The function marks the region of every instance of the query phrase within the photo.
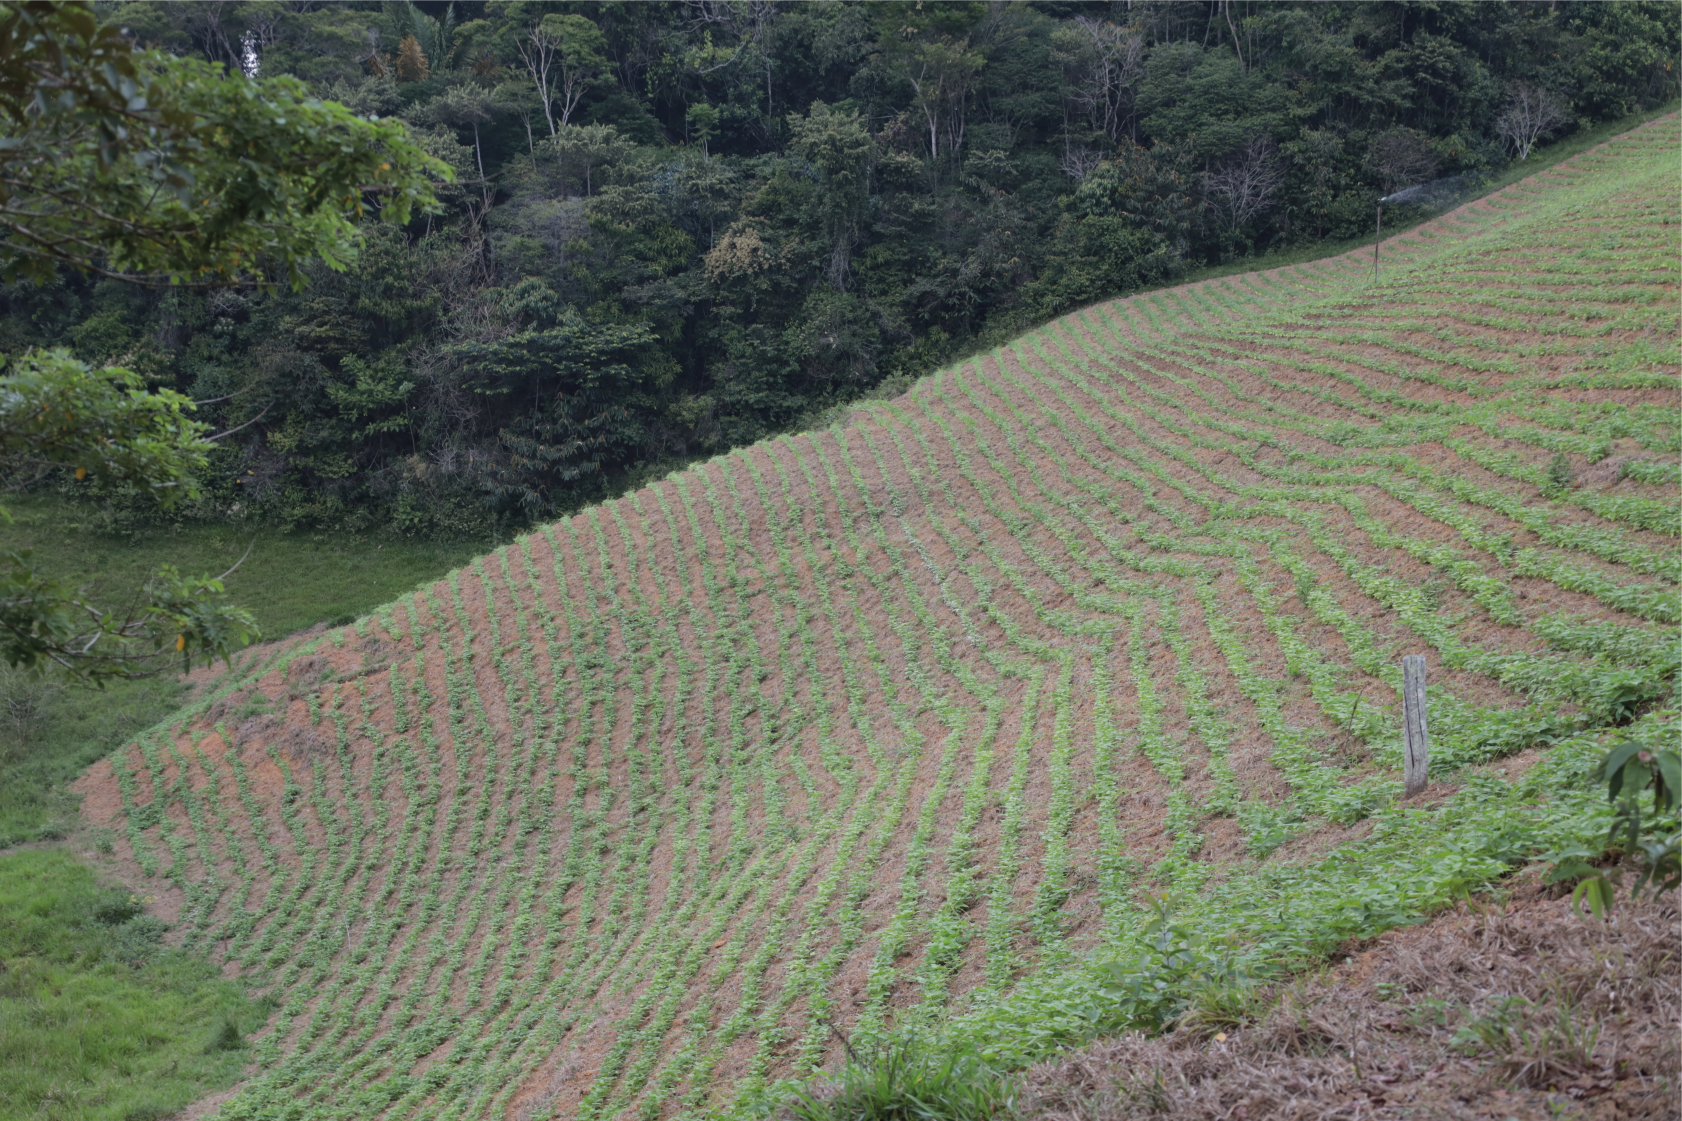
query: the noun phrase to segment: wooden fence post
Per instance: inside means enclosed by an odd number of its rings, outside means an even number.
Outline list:
[[[1425,659],[1423,655],[1406,655],[1403,659],[1404,690],[1403,694],[1405,755],[1405,796],[1411,797],[1423,791],[1428,783],[1428,731],[1426,701]]]

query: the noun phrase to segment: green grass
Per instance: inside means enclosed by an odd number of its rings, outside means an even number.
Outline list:
[[[250,545],[251,556],[225,581],[230,598],[254,613],[267,638],[278,638],[313,625],[361,614],[459,566],[493,546],[477,542],[436,543],[400,538],[330,533],[288,533],[268,527],[244,532],[228,526],[192,524],[110,535],[89,526],[93,510],[40,496],[4,502],[13,524],[0,526],[0,549],[33,549],[38,568],[85,586],[96,604],[118,607],[163,564],[173,564],[187,574],[218,574],[236,563]]]
[[[112,683],[103,691],[88,689],[64,690],[49,695],[40,719],[21,736],[15,728],[4,728],[4,762],[0,766],[0,847],[30,842],[62,839],[76,827],[78,802],[67,786],[76,776],[130,736],[166,717],[178,704],[184,688],[175,677]]]
[[[207,963],[159,941],[165,928],[128,892],[99,884],[94,873],[63,850],[18,851],[0,857],[0,1119],[141,1119],[166,1117],[207,1092],[233,1082],[247,1062],[243,1036],[261,1026],[270,1012],[266,1003],[251,1000]]]
[[[6,501],[12,523],[0,525],[0,549],[31,550],[38,569],[83,588],[92,603],[118,609],[165,563],[191,574],[225,572],[251,546],[250,556],[226,581],[229,598],[253,612],[266,638],[279,638],[322,622],[331,623],[359,615],[461,565],[491,546],[469,542],[438,543],[336,534],[283,533],[269,528],[241,534],[223,526],[184,526],[113,535],[81,524],[90,510],[41,496]],[[111,683],[103,689],[65,688],[48,692],[41,719],[25,731],[0,724],[0,846],[65,837],[74,828],[78,804],[65,785],[124,740],[164,718],[178,706],[184,687],[179,677],[167,674],[148,679]]]
[[[913,1038],[854,1056],[832,1080],[829,1094],[817,1095],[800,1091],[788,1102],[787,1115],[795,1121],[999,1121],[1019,1117],[1016,1106],[1020,1088],[1014,1079],[992,1069],[971,1050],[929,1045]]]

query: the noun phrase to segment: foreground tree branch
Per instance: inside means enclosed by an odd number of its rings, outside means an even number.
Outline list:
[[[303,264],[316,257],[342,270],[356,252],[365,200],[378,200],[381,218],[397,223],[436,205],[431,182],[452,172],[413,143],[402,123],[357,117],[343,106],[315,99],[293,78],[257,82],[221,65],[135,51],[114,26],[102,26],[89,4],[28,3],[0,5],[0,279],[49,282],[63,266],[138,285],[209,287],[282,273],[294,288],[304,285]],[[166,510],[199,493],[195,478],[213,445],[208,426],[190,418],[194,402],[173,390],[152,391],[140,375],[122,368],[95,370],[63,349],[25,353],[0,373],[0,473],[16,487],[64,469],[96,493],[142,495]],[[28,551],[0,552],[0,657],[16,668],[56,667],[83,683],[156,672],[179,656],[181,666],[223,658],[259,635],[251,614],[223,601],[223,576],[188,578],[166,565],[123,611],[105,611],[38,569]]]
[[[317,100],[293,78],[251,81],[216,64],[133,50],[114,26],[102,26],[88,5],[33,2],[0,7],[0,226],[0,277],[49,281],[60,265],[151,287],[220,285],[265,263],[300,288],[303,263],[317,256],[338,270],[354,255],[365,198],[380,197],[383,217],[397,223],[434,204],[429,177],[449,177],[448,169],[411,142],[401,122],[358,118],[342,105]]]

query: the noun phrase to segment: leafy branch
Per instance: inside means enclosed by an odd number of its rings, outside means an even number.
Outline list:
[[[140,676],[165,670],[169,654],[179,654],[183,671],[197,661],[224,659],[260,635],[255,621],[248,611],[220,601],[228,571],[217,577],[184,578],[173,566],[164,566],[144,590],[146,602],[123,612],[103,611],[87,602],[68,586],[35,572],[28,550],[0,553],[9,567],[0,572],[0,654],[13,666],[55,665],[84,680],[97,684],[111,678]]]
[[[1678,820],[1679,793],[1682,789],[1682,757],[1675,748],[1657,747],[1637,738],[1628,738],[1613,748],[1592,773],[1595,780],[1606,782],[1613,815],[1606,842],[1607,848],[1635,856],[1639,872],[1630,893],[1637,898],[1645,888],[1655,895],[1682,886],[1682,835]],[[1605,870],[1589,863],[1595,854],[1579,844],[1551,854],[1554,866],[1547,878],[1548,882],[1575,883],[1571,897],[1574,906],[1586,902],[1594,917],[1601,918],[1611,911],[1622,876],[1622,869]]]
[[[411,141],[402,122],[360,118],[339,104],[317,100],[294,78],[251,80],[211,63],[134,50],[115,25],[101,25],[90,5],[33,2],[0,8],[0,241],[0,276],[47,281],[60,265],[145,286],[220,286],[266,263],[281,267],[293,288],[303,286],[302,264],[317,256],[338,270],[354,255],[364,198],[380,198],[382,218],[399,223],[436,205],[430,181],[451,176],[450,170]]]
[[[207,426],[188,415],[194,403],[172,390],[149,390],[140,374],[121,368],[94,369],[62,350],[27,352],[0,377],[0,465],[12,490],[66,468],[97,493],[143,493],[164,509],[199,494],[193,473],[203,468],[212,445]],[[140,593],[145,601],[123,612],[106,612],[85,601],[76,590],[37,572],[27,550],[0,552],[0,655],[12,666],[28,668],[55,665],[88,682],[160,671],[159,652],[180,654],[185,669],[198,660],[224,659],[259,633],[251,614],[221,601],[225,576],[190,579],[165,566]]]

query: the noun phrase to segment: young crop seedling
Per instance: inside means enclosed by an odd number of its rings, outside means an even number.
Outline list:
[[[1675,136],[1653,127],[1389,243],[1380,284],[1358,253],[1088,307],[934,373],[897,398],[857,405],[831,426],[735,450],[539,529],[360,620],[242,657],[202,695],[89,774],[86,813],[126,875],[169,900],[181,939],[272,994],[270,1021],[217,1039],[251,1064],[222,1118],[692,1118],[833,1109],[789,1082],[837,1072],[836,1100],[890,1106],[908,1080],[1002,1117],[1017,1086],[1005,1072],[1097,1035],[1193,1021],[1221,1031],[1254,1015],[1279,972],[1423,915],[1543,854],[1589,913],[1676,883],[1676,693],[1682,426],[1659,395],[1678,390],[1676,258],[1654,201],[1674,196]],[[1589,1025],[1520,1006],[1413,1008],[1464,1051],[1519,1065],[1595,1046]],[[1402,798],[1401,657],[1429,660],[1430,798]]]

